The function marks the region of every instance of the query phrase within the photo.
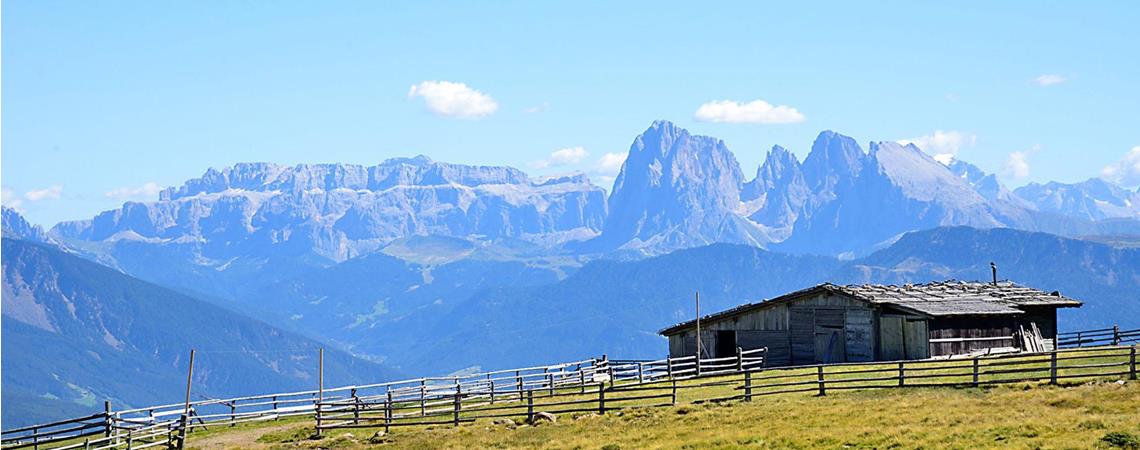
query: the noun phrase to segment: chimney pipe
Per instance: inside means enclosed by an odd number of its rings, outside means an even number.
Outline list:
[[[995,263],[991,261],[990,263],[992,275],[992,283],[994,286],[998,286],[997,268]]]

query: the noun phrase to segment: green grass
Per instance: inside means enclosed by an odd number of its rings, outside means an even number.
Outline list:
[[[312,423],[304,422],[261,433],[247,429],[248,440],[224,439],[224,432],[205,440],[205,434],[193,433],[189,443],[192,448],[362,448],[381,447],[427,449],[498,448],[554,448],[573,449],[624,448],[934,448],[1126,448],[1140,438],[1140,383],[1095,382],[1087,384],[1058,386],[1019,384],[987,388],[920,388],[840,392],[822,397],[802,394],[774,395],[748,403],[736,401],[654,408],[633,408],[601,416],[590,414],[561,414],[557,423],[534,426],[497,425],[487,418],[458,427],[444,426],[393,428],[392,432],[370,442],[377,429],[326,432],[322,439],[311,439]]]
[[[671,383],[659,383],[660,391],[606,391],[607,407],[626,407],[602,416],[591,413],[560,413],[558,423],[533,426],[481,417],[458,427],[444,425],[393,427],[391,433],[375,436],[382,428],[327,430],[321,438],[315,438],[311,418],[243,425],[233,428],[211,426],[210,431],[192,434],[188,443],[191,448],[545,448],[901,448],[1133,448],[1140,437],[1140,381],[1118,382],[1121,376],[1070,379],[1060,378],[1057,386],[1048,384],[1049,364],[1047,355],[1026,363],[1009,364],[1020,359],[991,359],[979,361],[980,380],[1010,380],[1016,377],[1042,377],[1045,381],[1028,381],[971,387],[972,363],[968,360],[925,362],[907,366],[907,376],[923,375],[928,377],[908,379],[908,383],[967,383],[956,387],[918,387],[897,389],[897,380],[842,382],[859,378],[897,376],[897,363],[825,368],[827,396],[818,396],[815,367],[768,371],[754,375],[754,383],[811,382],[800,386],[755,388],[756,395],[783,389],[806,389],[810,391],[756,396],[752,402],[733,400],[710,402],[706,400],[741,395],[742,374],[679,381],[675,406],[650,407],[646,405],[668,403],[672,398],[619,401],[632,396],[671,393]],[[1128,366],[1077,368],[1073,365],[1117,363],[1128,360],[1127,349],[1083,351],[1093,359],[1059,359],[1059,376],[1124,371]],[[597,408],[597,387],[590,386],[584,395],[576,388],[560,389],[560,396],[548,397],[535,391],[534,411],[554,411],[567,408]],[[464,403],[461,418],[504,412],[487,410],[513,404],[512,414],[525,413],[525,403],[501,395],[495,405]],[[1016,368],[1033,369],[1029,374],[986,373]],[[856,385],[893,388],[845,390],[836,387]],[[551,402],[589,401],[584,405],[552,406]],[[418,404],[404,403],[405,412],[418,412]],[[446,421],[453,417],[448,413],[425,420]],[[365,411],[362,416],[382,417],[383,412]],[[842,373],[853,371],[884,370],[880,372]],[[777,375],[787,378],[760,379]]]

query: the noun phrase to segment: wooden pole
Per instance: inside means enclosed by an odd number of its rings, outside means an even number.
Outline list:
[[[605,397],[604,393],[605,387],[604,381],[598,384],[598,405],[599,411],[600,416],[605,414]]]
[[[108,400],[104,402],[104,415],[105,413],[104,422],[104,437],[108,439],[111,435],[113,428],[113,420],[111,412],[111,402]]]
[[[699,291],[695,291],[696,331],[696,338],[697,370],[697,374],[699,375],[700,362],[701,354],[703,349],[702,344],[700,324],[700,306]]]
[[[900,361],[898,364],[898,378],[899,376],[898,385],[899,387],[903,387],[905,384],[905,373],[904,362]]]
[[[973,359],[972,370],[973,368],[972,379],[972,383],[974,387],[979,387],[979,359],[976,355]]]
[[[744,389],[745,393],[744,397],[744,401],[748,402],[752,401],[752,393],[751,372],[745,370],[744,375]]]
[[[676,405],[677,399],[676,400],[677,394],[677,390],[676,379],[671,379],[672,390],[671,391],[671,405]]]
[[[1129,376],[1131,380],[1136,380],[1137,378],[1136,358],[1137,350],[1137,346],[1133,345],[1130,350],[1130,374]]]
[[[455,393],[453,417],[454,426],[459,427],[461,404],[461,393],[460,386],[456,384],[456,393]],[[528,399],[530,394],[528,390]]]
[[[1050,384],[1057,385],[1057,352],[1052,350],[1050,358]]]
[[[1120,333],[1119,326],[1114,324],[1113,329],[1113,336],[1112,345],[1118,345],[1120,342]]]
[[[384,413],[385,433],[388,433],[390,430],[390,424],[392,417],[392,394],[390,388],[385,388],[386,396],[385,409]]]
[[[324,364],[323,351],[323,346],[318,351],[318,398],[315,407],[316,435],[320,436],[322,431],[321,426],[321,403],[323,403],[323,368]]]
[[[533,391],[527,391],[527,423],[534,424],[534,410],[533,395]]]
[[[824,377],[824,370],[822,364],[817,367],[817,379],[819,395],[824,396],[826,395],[826,391]]]
[[[178,444],[178,449],[184,449],[185,445],[187,429],[189,424],[190,403],[191,395],[191,389],[195,356],[195,350],[191,348],[185,394],[184,410],[180,418],[180,422]]]

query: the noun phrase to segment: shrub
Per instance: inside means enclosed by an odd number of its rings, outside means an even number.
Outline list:
[[[1107,434],[1100,439],[1101,442],[1113,447],[1131,450],[1140,450],[1140,436],[1131,433],[1120,431],[1115,431]]]

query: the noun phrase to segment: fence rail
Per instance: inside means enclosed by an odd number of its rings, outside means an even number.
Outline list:
[[[675,405],[681,393],[688,391],[687,400],[696,403],[736,400],[751,401],[756,397],[795,393],[826,395],[829,390],[858,390],[915,387],[975,387],[1010,383],[1047,381],[1054,384],[1066,381],[1124,377],[1137,378],[1136,355],[1139,347],[1102,346],[1035,353],[988,355],[960,358],[779,367],[748,367],[744,362],[746,352],[740,352],[737,357],[700,361],[710,365],[736,363],[741,370],[731,372],[718,370],[703,372],[698,375],[646,378],[645,367],[659,361],[611,361],[605,372],[616,374],[607,380],[573,388],[558,388],[552,391],[528,390],[522,396],[509,397],[497,403],[490,400],[485,392],[449,391],[435,398],[426,410],[417,402],[395,397],[360,401],[332,401],[319,403],[317,430],[365,428],[385,428],[422,425],[460,424],[480,419],[519,417],[534,422],[537,412],[560,413],[604,413],[625,408]],[[639,364],[641,378],[632,376]]]
[[[1140,343],[1140,329],[1122,330],[1117,325],[1111,328],[1097,329],[1062,333],[1058,333],[1057,338],[1057,344],[1058,348],[1077,348],[1104,345],[1128,345]]]
[[[1082,377],[1135,376],[1135,347],[1095,347],[1091,346],[1134,344],[1140,341],[1140,330],[1121,330],[1117,327],[1058,334],[1058,351],[886,363],[857,363],[779,368],[766,367],[766,349],[738,350],[735,356],[698,359],[694,356],[647,360],[609,360],[606,356],[559,364],[444,377],[430,377],[391,382],[304,391],[218,399],[204,398],[190,402],[188,420],[181,420],[185,404],[172,404],[112,411],[108,403],[101,414],[3,431],[0,448],[67,449],[77,448],[120,449],[180,445],[186,432],[210,426],[226,426],[298,416],[315,417],[318,430],[372,426],[396,426],[435,423],[456,423],[484,417],[532,417],[537,409],[547,412],[603,412],[624,407],[677,403],[678,394],[701,388],[731,387],[730,392],[706,398],[690,398],[696,402],[737,399],[782,393],[890,387],[949,385],[977,385],[1048,379],[1052,382]],[[1105,358],[1080,351],[1109,352],[1115,359],[1086,364],[1072,364],[1081,360]]]

